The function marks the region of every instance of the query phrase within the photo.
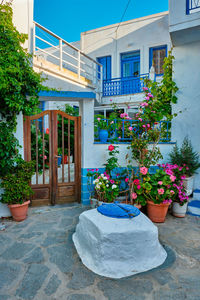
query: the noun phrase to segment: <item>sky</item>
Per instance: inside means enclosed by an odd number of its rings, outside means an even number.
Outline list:
[[[169,10],[168,9],[168,0],[34,0],[34,20],[45,27],[69,42],[77,41],[80,40],[80,33],[85,31],[112,24],[119,23],[127,5],[128,1],[130,1],[130,3],[123,19],[125,21]]]

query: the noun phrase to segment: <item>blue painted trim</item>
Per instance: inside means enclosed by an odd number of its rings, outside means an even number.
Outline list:
[[[38,95],[41,97],[59,97],[77,98],[81,98],[96,99],[96,94],[92,92],[83,92],[65,91],[40,91]]]
[[[160,50],[165,49],[166,54],[165,57],[167,57],[167,50],[168,52],[167,47],[167,45],[162,45],[164,46],[158,46],[149,48],[149,72],[150,70],[152,65],[153,57],[153,51],[156,50]],[[164,74],[156,74],[156,76],[161,76]]]
[[[126,78],[128,77],[124,77],[123,74],[123,64],[129,62],[131,65],[131,72],[133,72],[133,63],[135,62],[139,62],[139,74],[136,76],[140,76],[140,55],[140,50],[135,50],[137,51],[133,51],[122,53],[120,54],[120,58],[121,74],[121,78]],[[123,60],[123,55],[134,53],[135,53],[138,52],[139,54],[139,55],[136,56],[131,58],[124,58]],[[133,75],[129,76],[132,77],[133,77]]]
[[[186,15],[189,15],[189,0],[186,0]]]
[[[104,56],[102,57],[98,57],[96,58],[97,62],[98,62],[102,65],[103,69],[103,78],[101,79],[105,80],[113,78],[112,77],[112,67],[111,69],[112,63],[112,57],[110,56]],[[98,65],[98,70],[100,73],[100,68]],[[98,77],[100,80],[100,75],[98,72]]]

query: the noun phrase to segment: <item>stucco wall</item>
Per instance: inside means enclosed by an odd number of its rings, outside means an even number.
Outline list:
[[[177,140],[178,144],[180,145],[186,135],[191,139],[194,149],[200,154],[200,98],[199,80],[200,78],[200,40],[199,42],[187,44],[174,48],[173,53],[175,57],[174,68],[174,78],[176,82],[179,89],[177,94],[178,98],[178,104],[174,105],[173,112],[183,111],[173,120],[173,140]],[[195,188],[200,188],[200,171],[195,177]]]

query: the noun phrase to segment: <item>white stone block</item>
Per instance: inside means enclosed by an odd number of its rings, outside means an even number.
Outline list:
[[[84,212],[79,216],[79,222],[73,235],[73,241],[80,257],[83,263],[87,268],[100,275],[112,278],[120,278],[132,275],[152,269],[162,264],[165,260],[167,256],[166,252],[160,244],[158,238],[158,229],[144,214],[140,213],[140,215],[131,219],[120,219],[107,217],[99,213],[95,208]]]

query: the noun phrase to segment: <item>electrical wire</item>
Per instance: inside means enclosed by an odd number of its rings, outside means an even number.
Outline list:
[[[128,0],[127,4],[122,16],[120,21],[115,31],[116,33],[119,28],[122,22],[127,10],[129,5],[131,1],[132,0]]]

